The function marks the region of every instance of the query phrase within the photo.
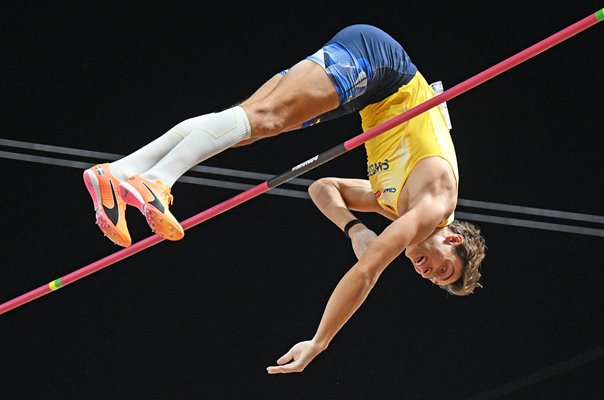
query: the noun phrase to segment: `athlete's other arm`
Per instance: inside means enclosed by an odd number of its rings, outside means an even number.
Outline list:
[[[314,182],[309,188],[309,195],[317,207],[330,221],[343,230],[348,223],[357,217],[350,211],[376,212],[394,220],[394,216],[387,214],[380,206],[374,196],[368,180],[336,178],[323,178]],[[349,229],[348,235],[351,239],[353,250],[359,260],[373,240],[378,236],[363,224],[358,224]]]
[[[340,281],[333,292],[326,306],[324,313],[314,337],[310,340],[298,343],[277,361],[278,366],[267,367],[268,374],[301,372],[317,355],[326,349],[333,338],[336,334],[364,301],[386,267],[410,244],[422,241],[432,233],[444,215],[445,207],[431,195],[425,195],[416,205],[389,225],[371,244],[361,258],[344,276]]]

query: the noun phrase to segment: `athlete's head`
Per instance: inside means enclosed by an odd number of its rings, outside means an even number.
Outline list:
[[[417,273],[454,295],[463,296],[473,293],[475,287],[482,287],[478,281],[481,276],[479,268],[481,262],[485,256],[486,248],[484,240],[478,227],[467,222],[455,220],[446,228],[438,229],[424,241],[407,247],[405,254],[412,262]]]

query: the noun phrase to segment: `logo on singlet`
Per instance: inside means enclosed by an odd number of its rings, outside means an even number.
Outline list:
[[[378,163],[368,164],[367,167],[367,176],[370,177],[382,171],[385,171],[389,169],[389,164],[388,159],[383,160],[385,161],[376,162]]]

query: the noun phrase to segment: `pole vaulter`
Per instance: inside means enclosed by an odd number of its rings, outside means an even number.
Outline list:
[[[560,31],[472,77],[456,85],[427,101],[409,110],[310,159],[277,176],[185,220],[182,224],[183,229],[187,230],[213,217],[231,209],[319,166],[353,149],[392,128],[444,102],[452,99],[489,80],[598,23],[604,19],[604,8],[603,8]],[[0,315],[76,281],[150,247],[164,240],[159,235],[154,235],[116,252],[49,283],[15,298],[0,305]]]

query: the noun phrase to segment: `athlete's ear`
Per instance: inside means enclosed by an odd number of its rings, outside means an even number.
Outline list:
[[[451,233],[447,235],[445,239],[447,243],[451,244],[455,244],[455,245],[463,243],[464,239],[462,235],[454,233]]]

